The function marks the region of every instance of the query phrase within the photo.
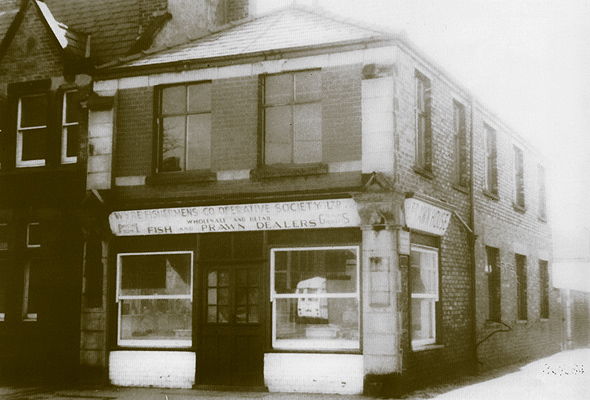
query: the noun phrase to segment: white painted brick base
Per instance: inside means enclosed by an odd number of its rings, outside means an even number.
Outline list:
[[[111,384],[119,386],[154,387],[177,388],[192,388],[195,379],[196,357],[195,353],[187,352],[145,351],[116,351],[109,354],[109,377]]]
[[[363,390],[363,355],[322,354],[266,353],[264,359],[264,376],[265,384],[271,392],[329,393],[340,394],[361,394]]]

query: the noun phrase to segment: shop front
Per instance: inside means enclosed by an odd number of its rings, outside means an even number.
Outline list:
[[[109,372],[111,383],[123,386],[200,387],[230,386],[235,387],[267,387],[272,391],[311,391],[360,393],[363,387],[363,365],[361,327],[361,251],[362,235],[356,201],[352,199],[325,199],[307,201],[121,211],[113,212],[108,219],[115,237],[112,243],[115,281],[111,321]]]

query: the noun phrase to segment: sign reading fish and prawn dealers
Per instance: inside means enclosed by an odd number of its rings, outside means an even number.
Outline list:
[[[155,209],[124,211],[117,211],[110,214],[109,221],[112,232],[118,236],[131,236],[173,234],[273,230],[327,228],[354,227],[361,226],[356,202],[352,199],[332,199],[327,200],[231,205]]]

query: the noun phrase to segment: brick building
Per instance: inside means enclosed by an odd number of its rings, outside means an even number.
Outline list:
[[[198,25],[185,38],[172,21],[154,2],[152,38],[130,44],[135,49],[179,43],[101,64],[92,71],[92,92],[86,99],[88,127],[86,181],[88,218],[93,240],[86,243],[80,337],[80,363],[88,371],[103,372],[114,385],[177,387],[265,387],[272,391],[393,394],[428,380],[529,358],[559,351],[560,316],[551,282],[550,230],[546,223],[542,159],[455,80],[401,35],[345,21],[327,13],[295,7],[225,25],[204,36]],[[186,3],[169,1],[167,10],[186,9]],[[249,2],[236,2],[238,10],[250,10]]]

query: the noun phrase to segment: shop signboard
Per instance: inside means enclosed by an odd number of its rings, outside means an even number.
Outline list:
[[[404,201],[406,224],[408,228],[436,235],[443,236],[446,231],[451,218],[451,212],[423,201],[413,198],[409,198]]]
[[[112,212],[109,217],[110,228],[116,236],[137,236],[171,234],[273,230],[353,227],[361,226],[356,202],[352,199],[330,199],[290,202],[266,203],[172,208],[120,211]]]

